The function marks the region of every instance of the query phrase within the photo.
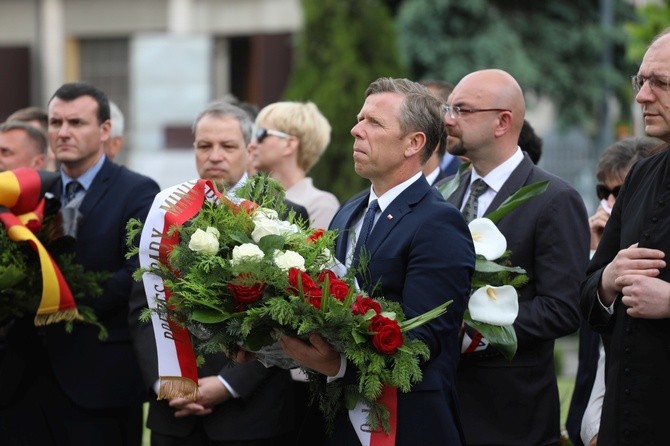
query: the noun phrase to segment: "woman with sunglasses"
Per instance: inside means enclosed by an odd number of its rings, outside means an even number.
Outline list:
[[[575,446],[596,444],[600,421],[600,416],[605,388],[604,377],[604,352],[599,336],[589,328],[585,320],[580,324],[579,364],[566,427],[570,438]],[[591,235],[590,248],[592,257],[600,241],[604,230],[621,187],[628,172],[635,162],[653,154],[655,149],[663,144],[660,140],[648,137],[630,137],[614,143],[602,152],[596,168],[596,193],[600,202],[595,212],[589,219]]]
[[[318,161],[325,151],[330,141],[331,125],[313,102],[285,102],[272,103],[261,110],[256,119],[252,142],[249,147],[253,168],[259,172],[266,172],[280,183],[286,191],[286,198],[305,207],[309,215],[311,227],[327,228],[332,218],[339,207],[339,201],[332,193],[316,188],[307,173]]]

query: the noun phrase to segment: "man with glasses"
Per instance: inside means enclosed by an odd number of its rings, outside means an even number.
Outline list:
[[[670,152],[666,151],[640,161],[632,167],[622,186],[599,245],[588,269],[581,295],[582,309],[592,328],[601,333],[607,356],[605,389],[598,444],[615,445],[666,445],[670,434],[667,406],[670,395],[670,271],[666,267],[666,254],[670,249],[670,232],[668,204],[670,200]],[[637,75],[631,78],[637,101],[641,105],[646,134],[670,143],[670,28],[666,28],[652,42],[645,54]]]
[[[452,154],[468,157],[473,167],[462,176],[460,185],[448,200],[463,211],[467,220],[487,215],[523,186],[543,181],[549,181],[547,190],[502,218],[497,225],[506,238],[511,254],[511,264],[526,269],[529,281],[519,292],[519,311],[514,327],[518,341],[518,350],[513,360],[507,360],[478,333],[467,329],[463,336],[462,353],[457,376],[457,389],[461,403],[463,428],[468,445],[556,445],[560,437],[560,406],[553,358],[554,340],[574,332],[579,324],[578,292],[588,260],[589,232],[586,209],[579,194],[563,180],[538,168],[518,147],[518,139],[524,122],[525,104],[522,90],[514,78],[502,70],[481,70],[465,76],[456,86],[443,110],[449,138],[455,140],[449,146]]]

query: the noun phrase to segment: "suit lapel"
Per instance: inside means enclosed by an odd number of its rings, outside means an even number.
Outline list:
[[[514,170],[498,192],[484,214],[484,216],[495,210],[510,196],[523,186],[527,182],[534,165],[526,153],[522,161]]]
[[[79,208],[79,209],[83,216],[89,214],[96,205],[101,202],[103,196],[110,190],[111,180],[118,167],[112,163],[109,159],[105,159],[102,167],[94,179]]]
[[[344,219],[344,223],[337,238],[335,255],[338,260],[344,264],[346,259],[346,252],[351,233],[352,226],[355,221],[367,206],[369,198],[369,193],[367,193],[344,205],[346,206],[341,211]]]
[[[386,239],[391,230],[400,222],[403,217],[411,211],[413,206],[420,201],[431,188],[423,176],[422,176],[404,191],[383,211],[373,229],[368,240],[366,248],[371,259],[380,246]]]

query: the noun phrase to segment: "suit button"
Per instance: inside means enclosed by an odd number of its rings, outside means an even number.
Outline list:
[[[659,217],[653,217],[652,220],[653,223],[657,223],[659,219],[657,218]]]
[[[630,395],[631,391],[630,393],[630,389],[626,388],[624,391],[625,395]]]
[[[628,354],[629,354],[631,350],[630,347],[625,347],[624,350],[625,353]]]
[[[628,375],[630,374],[630,368],[625,368],[624,371],[625,374]]]

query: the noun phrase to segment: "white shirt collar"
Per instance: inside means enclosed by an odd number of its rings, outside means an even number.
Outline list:
[[[504,162],[495,168],[484,177],[480,177],[473,168],[470,181],[470,185],[477,179],[482,178],[494,193],[498,193],[499,191],[512,173],[524,159],[523,151],[517,146],[516,152]]]

